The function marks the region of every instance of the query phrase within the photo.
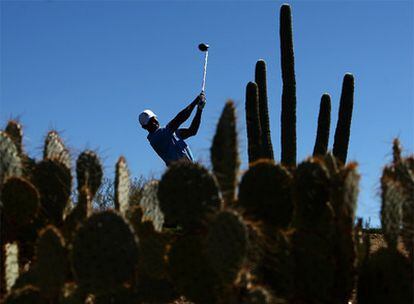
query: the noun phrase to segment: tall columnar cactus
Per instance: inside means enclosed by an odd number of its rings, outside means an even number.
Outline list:
[[[259,93],[257,84],[254,82],[248,82],[246,89],[246,101],[245,105],[246,113],[247,137],[248,137],[248,153],[249,163],[252,163],[261,158],[262,136],[262,132],[260,123],[259,110]]]
[[[10,120],[7,125],[4,131],[12,139],[16,146],[17,150],[19,154],[22,153],[23,148],[22,147],[23,143],[22,145],[23,134],[22,127],[20,123],[14,120]]]
[[[287,4],[283,4],[280,10],[280,37],[281,59],[282,77],[283,83],[282,100],[281,123],[281,162],[288,166],[292,166],[296,165],[296,85],[294,65],[293,37],[292,26],[291,7]]]
[[[328,148],[329,136],[330,132],[331,100],[329,94],[323,94],[321,99],[319,112],[318,121],[317,134],[313,152],[313,156],[320,155],[326,155]]]
[[[235,107],[233,101],[228,101],[225,106],[219,120],[211,149],[211,160],[213,167],[213,171],[219,184],[221,192],[223,195],[224,200],[227,204],[231,204],[235,197],[235,190],[237,183],[237,177],[240,164],[238,144]]]
[[[257,83],[259,95],[259,112],[260,122],[262,134],[262,150],[261,157],[269,159],[274,159],[273,149],[271,140],[271,136],[269,123],[268,102],[267,91],[266,68],[266,63],[263,59],[256,62],[255,73],[255,82]]]
[[[347,73],[343,79],[342,90],[338,115],[338,119],[336,128],[335,133],[333,149],[333,154],[344,164],[346,163],[350,134],[351,125],[353,108],[354,100],[354,75]]]
[[[115,199],[114,201],[115,205],[115,209],[120,211],[124,215],[129,205],[130,182],[129,175],[129,171],[124,157],[120,157],[116,164],[115,173]]]

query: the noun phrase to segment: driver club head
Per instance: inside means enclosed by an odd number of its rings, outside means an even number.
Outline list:
[[[209,46],[208,44],[202,43],[198,45],[199,50],[203,52],[206,52],[208,50]]]

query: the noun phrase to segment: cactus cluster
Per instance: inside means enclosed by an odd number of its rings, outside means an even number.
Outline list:
[[[362,228],[354,225],[358,193],[359,176],[356,163],[346,163],[352,109],[353,76],[345,75],[333,154],[328,151],[330,119],[330,95],[322,96],[314,155],[296,165],[296,101],[291,13],[288,4],[281,7],[281,33],[283,93],[282,98],[282,156],[280,162],[275,161],[271,144],[266,87],[266,67],[264,61],[257,62],[255,82],[247,84],[246,98],[249,168],[244,172],[239,171],[240,162],[237,140],[236,111],[233,102],[227,101],[219,120],[211,149],[212,172],[199,163],[177,162],[170,165],[159,180],[150,181],[143,188],[138,201],[131,200],[129,171],[125,158],[120,157],[115,166],[114,207],[105,211],[93,210],[92,202],[102,182],[103,171],[99,156],[92,151],[83,151],[78,157],[73,170],[69,151],[56,131],[51,131],[46,135],[43,159],[35,160],[26,155],[22,142],[24,131],[18,122],[12,120],[0,134],[0,144],[1,296],[4,303],[199,303],[235,304],[240,303],[290,303],[294,304],[323,303],[346,304],[356,295],[359,303],[411,303],[413,282],[413,234],[414,157],[403,157],[398,141],[394,142],[394,161],[385,168],[381,181],[382,197],[381,216],[387,247],[374,253],[357,241]],[[73,180],[72,171],[76,171],[77,185],[77,198],[72,197]],[[396,247],[401,236],[408,254],[404,255]]]

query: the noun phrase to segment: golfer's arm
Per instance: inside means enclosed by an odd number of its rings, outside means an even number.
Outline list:
[[[177,130],[179,126],[187,120],[190,116],[193,110],[198,103],[199,101],[199,96],[197,96],[191,104],[177,114],[175,118],[168,123],[168,127],[173,131]]]
[[[193,119],[191,124],[189,128],[185,129],[179,129],[179,133],[181,138],[184,139],[196,135],[198,131],[200,125],[202,112],[202,109],[198,108],[196,114]]]

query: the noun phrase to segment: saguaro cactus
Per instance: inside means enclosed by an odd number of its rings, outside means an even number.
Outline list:
[[[257,160],[261,157],[261,148],[262,144],[261,141],[262,135],[261,137],[262,131],[260,126],[259,109],[258,85],[254,82],[248,82],[246,89],[246,105],[245,103],[246,111],[247,137],[248,137],[248,153],[249,163],[252,163]]]
[[[343,81],[338,118],[335,134],[334,144],[333,149],[333,154],[344,164],[346,163],[349,141],[353,107],[354,82],[354,78],[352,74],[347,73],[344,77]]]
[[[262,134],[262,150],[261,157],[269,159],[273,159],[274,157],[269,124],[268,103],[267,91],[266,68],[266,64],[264,60],[260,60],[256,62],[255,75],[255,81],[258,85],[259,99],[259,115]]]
[[[280,15],[280,37],[281,59],[282,77],[283,83],[282,100],[281,123],[281,143],[282,147],[281,156],[281,160],[283,164],[290,166],[296,165],[296,86],[294,66],[293,36],[292,31],[292,24],[291,9],[289,5],[285,4],[281,6]]]
[[[323,94],[321,99],[318,120],[317,136],[316,139],[313,152],[313,156],[320,155],[325,155],[327,152],[329,139],[330,129],[331,102],[329,94]]]

